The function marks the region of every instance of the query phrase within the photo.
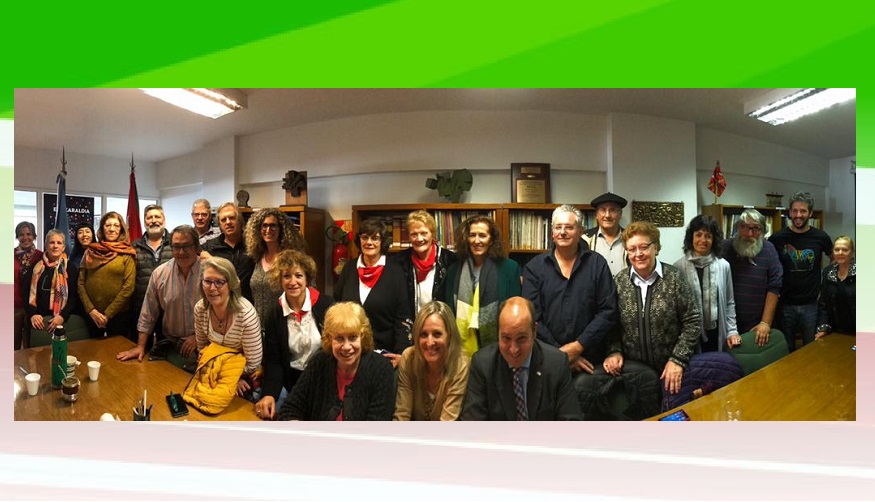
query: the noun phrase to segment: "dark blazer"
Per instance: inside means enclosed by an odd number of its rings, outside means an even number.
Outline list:
[[[455,253],[445,248],[438,246],[435,264],[435,277],[432,292],[432,300],[445,301],[446,294],[445,287],[447,279],[449,267],[458,260]],[[404,271],[407,288],[407,295],[410,312],[415,315],[418,312],[415,305],[416,297],[415,291],[416,287],[416,269],[412,259],[413,249],[409,248],[390,256]]]
[[[278,299],[273,304],[265,325],[263,361],[264,379],[263,389],[265,395],[273,396],[276,401],[284,388],[288,391],[292,390],[302,372],[291,367],[288,340],[288,327],[287,320],[283,315],[283,309]],[[325,312],[335,302],[331,296],[321,293],[312,310],[319,332],[323,330]]]
[[[526,394],[529,420],[582,420],[579,398],[573,386],[566,354],[539,340],[535,340],[530,367]],[[513,387],[513,372],[499,351],[499,344],[495,343],[482,348],[474,354],[470,366],[467,390],[459,420],[517,420]]]
[[[386,357],[369,350],[364,350],[353,382],[346,387],[344,402],[339,399],[336,380],[337,362],[333,356],[323,351],[319,351],[313,356],[279,412],[279,420],[335,420],[342,411],[344,421],[357,420],[391,420],[394,412],[396,390],[392,365]]]
[[[397,263],[387,258],[385,267],[379,279],[373,287],[364,303],[360,300],[357,266],[358,259],[349,260],[344,266],[334,289],[334,297],[336,301],[351,301],[362,305],[371,324],[376,348],[390,351],[400,355],[405,348],[411,345],[410,332],[412,325],[412,314],[407,296],[404,272]]]

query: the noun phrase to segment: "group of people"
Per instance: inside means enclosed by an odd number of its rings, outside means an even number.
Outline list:
[[[228,202],[217,209],[218,230],[210,226],[210,202],[197,199],[191,213],[194,225],[180,225],[168,233],[160,205],[145,208],[146,234],[131,245],[122,216],[112,211],[103,216],[96,234],[86,226],[77,230],[74,251],[68,260],[60,231],[48,231],[44,253],[35,248],[36,230],[27,221],[16,228],[16,349],[20,344],[19,319],[33,331],[48,333],[78,311],[86,319],[91,337],[126,334],[132,327],[137,346],[118,355],[119,360],[165,359],[189,371],[215,371],[207,359],[231,352],[242,355],[240,372],[233,375],[232,390],[252,400],[261,419],[328,420],[548,420],[585,418],[598,385],[606,379],[635,374],[660,381],[658,393],[637,396],[643,409],[655,414],[664,395],[677,394],[694,353],[733,350],[750,331],[757,345],[767,344],[776,323],[793,350],[797,331],[805,344],[832,331],[854,333],[855,270],[853,241],[844,235],[831,242],[825,233],[808,225],[814,202],[807,193],[794,194],[789,209],[790,225],[765,239],[766,218],[753,208],[743,211],[732,239],[723,239],[719,223],[705,214],[691,219],[683,243],[684,256],[673,264],[659,262],[660,231],[653,223],[639,221],[619,227],[626,199],[608,192],[591,201],[599,226],[586,230],[580,210],[564,204],[552,212],[552,248],[521,267],[507,256],[496,224],[487,216],[470,217],[456,229],[453,251],[436,244],[436,222],[427,211],[413,211],[406,220],[411,248],[390,255],[391,236],[384,222],[375,218],[361,221],[354,239],[360,255],[344,265],[331,297],[315,289],[316,267],[299,232],[278,208],[256,210],[246,224],[238,207]],[[821,269],[822,254],[833,258],[833,264]]]

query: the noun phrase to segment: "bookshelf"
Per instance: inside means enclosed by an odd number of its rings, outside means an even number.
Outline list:
[[[541,204],[506,203],[502,204],[413,204],[361,205],[352,207],[352,220],[353,232],[357,233],[360,222],[369,217],[376,217],[382,219],[392,231],[392,244],[389,252],[396,252],[411,246],[406,236],[406,218],[410,212],[420,209],[426,210],[434,216],[437,223],[436,241],[442,246],[453,249],[453,231],[467,218],[474,215],[485,215],[492,218],[501,234],[504,246],[512,258],[523,264],[537,254],[549,249],[551,243],[550,220],[553,210],[560,204]],[[595,213],[587,203],[574,205],[583,212],[584,218],[582,224],[584,229],[595,226]]]
[[[326,282],[325,278],[329,272],[326,257],[326,238],[325,234],[326,224],[326,214],[324,210],[301,205],[283,205],[276,208],[286,215],[300,232],[307,244],[307,254],[313,258],[317,266],[317,274],[315,287],[321,292],[331,293],[325,289]],[[247,208],[240,208],[244,221],[248,221],[252,214],[260,208]]]
[[[713,205],[702,206],[701,213],[715,218],[724,234],[724,238],[730,238],[740,215],[745,209],[755,209],[764,215],[766,219],[766,228],[764,233],[764,237],[768,237],[774,232],[786,226],[786,213],[787,209],[783,207],[773,207],[717,204]],[[823,229],[823,212],[819,210],[815,210],[810,218],[809,223],[812,227]]]

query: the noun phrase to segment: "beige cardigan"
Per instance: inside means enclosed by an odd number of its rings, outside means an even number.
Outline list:
[[[414,388],[414,380],[411,373],[414,354],[414,347],[408,347],[403,353],[398,368],[398,385],[395,410],[393,420],[405,421],[414,420],[426,420],[426,415],[428,398],[426,390]],[[441,380],[432,408],[428,415],[430,420],[452,421],[457,420],[459,415],[466,390],[469,368],[469,360],[463,354],[460,359],[456,373],[448,376]]]

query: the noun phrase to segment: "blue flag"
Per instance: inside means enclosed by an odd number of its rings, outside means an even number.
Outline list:
[[[65,236],[66,252],[71,254],[72,250],[72,243],[69,228],[69,221],[67,212],[66,193],[66,176],[67,172],[64,166],[59,173],[56,180],[58,186],[57,205],[56,203],[57,211],[55,217],[55,229],[61,230]]]

